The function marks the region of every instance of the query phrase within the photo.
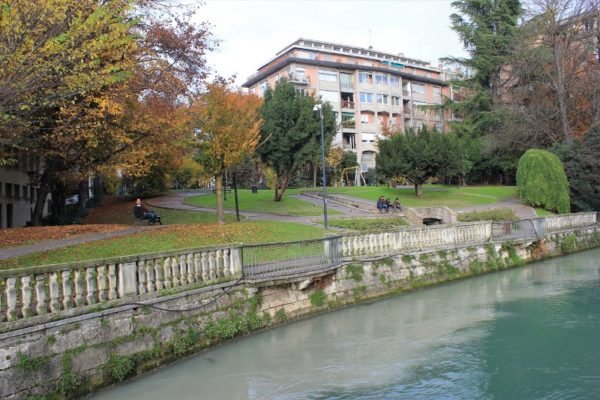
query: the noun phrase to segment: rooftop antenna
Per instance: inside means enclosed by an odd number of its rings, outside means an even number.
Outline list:
[[[373,30],[369,29],[369,50],[372,50],[373,49],[372,40],[372,31]]]

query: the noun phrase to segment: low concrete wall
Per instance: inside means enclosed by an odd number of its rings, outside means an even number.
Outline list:
[[[99,387],[123,380],[173,360],[234,337],[349,304],[468,276],[509,268],[544,258],[600,246],[600,227],[596,225],[583,228],[559,231],[536,238],[508,241],[489,241],[467,246],[444,245],[428,250],[407,251],[391,255],[365,256],[361,259],[351,260],[339,268],[289,280],[257,283],[252,286],[244,283],[226,283],[147,300],[144,305],[127,305],[50,322],[36,324],[0,334],[0,397],[10,399],[24,399],[30,396],[57,393],[64,397],[75,397]],[[189,310],[184,312],[172,312],[154,308]]]

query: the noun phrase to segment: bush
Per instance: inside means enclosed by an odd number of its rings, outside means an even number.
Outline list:
[[[529,205],[540,207],[560,213],[566,213],[570,212],[569,184],[566,177],[562,163],[557,156],[547,151],[538,149],[530,149],[519,160],[517,171],[517,192],[520,198]]]

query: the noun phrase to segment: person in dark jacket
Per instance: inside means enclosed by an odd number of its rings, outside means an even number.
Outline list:
[[[134,207],[134,214],[136,218],[143,219],[148,219],[149,223],[153,224],[159,219],[159,215],[155,212],[151,210],[149,210],[145,207],[143,206],[140,198],[139,197],[136,201],[136,205]]]

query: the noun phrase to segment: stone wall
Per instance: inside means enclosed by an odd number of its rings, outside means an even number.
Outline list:
[[[346,305],[446,281],[517,266],[530,261],[600,246],[600,227],[596,225],[583,228],[553,232],[542,237],[508,241],[487,241],[469,245],[443,244],[428,250],[416,249],[385,255],[368,255],[352,260],[335,269],[293,279],[250,284],[230,282],[149,299],[142,304],[124,304],[113,308],[31,325],[0,334],[0,398],[20,399],[54,393],[67,398],[77,396],[103,386],[129,378],[165,363],[234,337]],[[183,312],[167,311],[163,309],[187,310]]]

